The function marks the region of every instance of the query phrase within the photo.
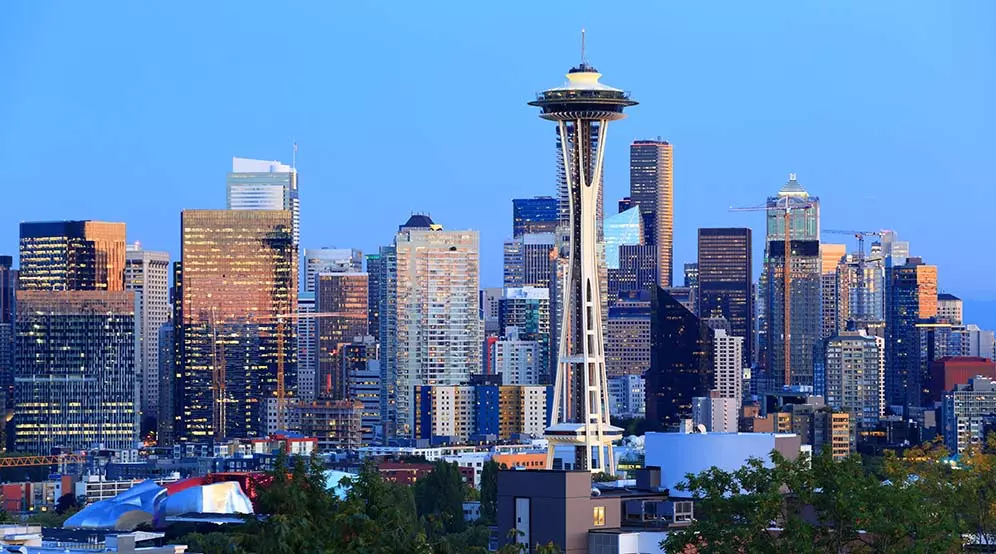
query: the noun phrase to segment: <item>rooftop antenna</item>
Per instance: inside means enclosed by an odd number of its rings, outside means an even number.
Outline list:
[[[585,30],[583,27],[581,30],[581,62],[582,66],[586,64],[585,53]]]
[[[292,147],[292,170],[293,168],[296,172],[296,157],[298,150],[298,145],[296,141],[294,141]]]

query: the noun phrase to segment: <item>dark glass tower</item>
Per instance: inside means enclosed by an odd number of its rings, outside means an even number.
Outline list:
[[[905,264],[887,268],[886,297],[886,351],[885,396],[887,405],[905,413],[909,408],[921,406],[926,396],[928,381],[924,374],[928,368],[920,366],[920,342],[917,324],[924,320],[935,317],[937,313],[937,267],[923,263],[920,258],[910,257]]]
[[[527,233],[550,233],[555,232],[558,221],[558,203],[556,199],[546,196],[539,196],[534,198],[513,199],[513,237],[518,237]]]
[[[663,289],[655,286],[651,307],[651,365],[645,376],[647,421],[651,426],[673,431],[681,419],[691,418],[693,397],[707,396],[713,385],[712,348],[712,330],[680,303]]]
[[[753,306],[752,285],[751,230],[747,228],[699,228],[698,235],[697,284],[698,288],[698,314],[704,318],[720,315],[730,323],[731,335],[744,338],[744,367],[748,367],[752,356],[752,323]]]
[[[655,245],[657,249],[657,257],[659,284],[664,287],[672,287],[673,255],[673,170],[672,147],[670,142],[659,140],[637,140],[632,143],[630,149],[630,197],[633,203],[640,206],[644,224],[645,244]]]

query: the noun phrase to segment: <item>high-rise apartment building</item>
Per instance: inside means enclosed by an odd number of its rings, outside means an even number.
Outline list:
[[[450,437],[460,441],[466,441],[473,435],[493,435],[502,440],[509,440],[518,435],[537,437],[543,435],[552,398],[552,387],[548,386],[479,384],[460,386],[416,386],[413,398],[416,415],[413,434],[414,438],[429,439],[436,437]]]
[[[125,242],[125,224],[93,221],[55,221],[51,222],[26,222],[20,224],[20,267],[18,284],[19,290],[98,290],[119,291],[124,290]]]
[[[292,212],[285,210],[187,210],[181,213],[181,262],[176,284],[180,301],[174,319],[176,338],[180,346],[174,394],[176,439],[200,441],[212,438],[260,436],[265,430],[265,399],[279,395],[280,376],[287,395],[294,390],[297,364],[297,327],[288,318],[297,311],[298,281],[297,249],[293,237]]]
[[[498,303],[498,324],[500,336],[508,337],[510,328],[515,327],[519,340],[536,342],[537,346],[536,366],[538,370],[535,383],[527,384],[546,384],[552,382],[552,376],[555,369],[555,361],[552,346],[554,342],[551,323],[552,319],[550,293],[548,289],[539,287],[507,287]]]
[[[770,389],[787,385],[812,387],[815,383],[815,354],[821,331],[820,271],[821,263],[819,248],[819,199],[809,195],[791,173],[789,180],[776,195],[767,199],[767,240],[765,262],[765,306],[767,370],[766,386]],[[786,252],[785,225],[788,216],[789,252]],[[788,291],[784,270],[788,260]]]
[[[502,384],[509,385],[534,385],[543,384],[543,379],[547,372],[540,364],[540,344],[534,340],[524,340],[515,326],[509,326],[503,336],[494,343],[492,368],[496,374],[500,375]]]
[[[50,454],[53,447],[62,447],[73,451],[86,450],[97,446],[112,449],[134,449],[138,439],[138,389],[136,381],[135,294],[129,291],[30,291],[17,291],[14,421],[16,451],[36,454]]]
[[[377,270],[380,278],[373,279],[378,282],[377,298],[379,317],[379,325],[376,336],[380,345],[381,365],[381,411],[385,438],[397,435],[397,335],[397,253],[394,245],[379,247]]]
[[[317,318],[315,325],[317,336],[316,340],[318,369],[317,395],[336,400],[346,398],[348,393],[348,375],[344,374],[342,350],[345,345],[353,342],[356,338],[365,336],[368,326],[368,277],[366,273],[321,273],[316,276],[316,311],[323,315]]]
[[[395,238],[396,280],[394,287],[394,334],[385,338],[390,342],[385,353],[388,364],[394,364],[387,373],[396,373],[396,433],[410,437],[413,427],[412,395],[416,385],[461,385],[467,383],[471,374],[480,372],[482,366],[479,315],[479,237],[476,231],[444,230],[427,216],[415,215],[403,226]]]
[[[299,244],[300,234],[300,204],[298,186],[298,177],[296,169],[281,162],[233,157],[232,164],[232,171],[227,178],[227,209],[232,210],[288,210],[292,215],[292,236],[295,247]]]
[[[349,248],[322,248],[318,249],[304,249],[305,273],[304,292],[315,292],[315,277],[321,273],[345,273],[349,272],[356,273],[363,272],[363,255],[360,250]]]
[[[926,370],[921,363],[917,324],[937,315],[937,266],[923,264],[921,258],[905,258],[905,264],[887,267],[886,302],[886,363],[885,386],[886,400],[889,405],[905,412],[908,408],[921,406],[924,399],[924,388],[927,383]]]
[[[381,388],[378,344],[372,336],[366,336],[343,346],[344,373],[348,380],[348,399],[362,403],[361,422],[361,436],[364,444],[370,444],[376,441],[382,434],[380,403]]]
[[[620,263],[620,245],[638,245],[644,242],[640,211],[638,207],[633,208],[605,218],[604,226],[605,240],[605,256],[608,269],[619,269]]]
[[[986,438],[985,433],[989,425],[985,425],[986,420],[991,420],[996,414],[996,381],[986,377],[978,376],[970,379],[968,385],[956,385],[954,390],[945,393],[941,411],[941,423],[945,444],[953,455],[963,454],[971,448],[980,448],[984,446]]]
[[[606,373],[609,378],[622,375],[642,376],[651,366],[651,292],[647,290],[622,291],[618,299],[609,309],[605,347]]]
[[[937,319],[955,325],[959,325],[963,323],[963,301],[958,297],[948,293],[939,293],[937,303]]]
[[[645,381],[642,375],[617,375],[608,378],[610,402],[610,411],[614,417],[629,418],[644,417],[646,396]]]
[[[531,198],[513,199],[513,237],[517,238],[525,234],[544,233],[554,233],[558,224],[558,200],[548,196],[538,196]]]
[[[751,340],[753,324],[752,267],[752,237],[750,228],[699,228],[698,233],[698,260],[695,266],[694,276],[695,284],[685,284],[697,288],[697,313],[702,319],[718,315],[729,321],[731,335],[744,338],[743,363],[748,365],[753,355]],[[686,283],[689,279],[688,264],[686,264]]]
[[[483,325],[484,337],[494,337],[500,335],[501,331],[499,317],[499,304],[504,292],[503,287],[488,287],[480,290],[480,296],[481,318]]]
[[[715,379],[714,392],[718,398],[728,399],[733,408],[732,415],[728,409],[724,411],[722,431],[729,432],[736,432],[743,395],[743,354],[745,338],[729,334],[723,329],[716,329],[713,333],[713,364]],[[722,430],[716,429],[714,424],[713,432]]]
[[[637,140],[632,143],[630,149],[630,197],[640,208],[644,221],[645,243],[656,246],[658,275],[660,287],[672,287],[673,255],[673,155],[671,143],[659,140]]]
[[[862,331],[844,331],[828,340],[825,354],[826,404],[837,410],[847,410],[851,415],[851,421],[855,423],[859,429],[874,429],[884,415],[885,403],[884,398],[885,346],[883,338],[869,335]]]
[[[140,409],[143,432],[157,428],[160,395],[159,330],[170,318],[172,308],[169,299],[169,254],[165,252],[144,250],[137,244],[126,246],[124,273],[124,288],[135,293],[137,304],[137,318],[136,337],[138,344],[135,354],[139,377],[140,395]]]
[[[714,383],[714,371],[712,365],[713,345],[713,331],[702,323],[695,315],[661,288],[656,288],[652,297],[651,344],[651,367],[646,373],[646,414],[648,422],[669,429],[676,429],[681,419],[691,418],[693,398],[707,396]]]

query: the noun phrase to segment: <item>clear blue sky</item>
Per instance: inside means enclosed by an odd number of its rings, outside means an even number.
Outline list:
[[[938,264],[942,288],[971,300],[996,300],[992,246],[996,125],[996,1],[839,0],[811,1],[507,2],[26,2],[0,3],[0,166],[3,172],[0,252],[16,253],[18,220],[97,219],[127,221],[129,239],[179,255],[179,210],[224,207],[224,179],[233,155],[289,161],[293,139],[300,144],[303,245],[357,246],[367,252],[387,242],[412,210],[426,211],[448,228],[477,228],[482,236],[482,285],[500,285],[501,242],[510,232],[511,198],[554,193],[554,129],[525,104],[536,91],[563,83],[563,73],[579,59],[578,29],[588,28],[588,57],[611,85],[630,90],[641,103],[609,131],[606,206],[628,191],[628,143],[635,138],[664,137],[675,145],[675,264],[694,260],[696,227],[749,225],[761,232],[761,214],[728,213],[728,206],[757,204],[780,186],[790,171],[822,201],[824,228],[896,229],[928,263]],[[756,234],[755,258],[761,258],[760,234]]]

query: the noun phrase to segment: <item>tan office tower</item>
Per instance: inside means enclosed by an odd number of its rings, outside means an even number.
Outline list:
[[[187,210],[181,213],[182,244],[181,267],[176,286],[180,293],[181,304],[174,326],[180,346],[176,381],[174,385],[175,435],[178,440],[203,441],[211,438],[259,436],[265,432],[265,399],[279,396],[282,368],[284,390],[293,392],[296,373],[297,335],[293,317],[297,309],[298,277],[297,252],[293,239],[292,214],[287,210]]]
[[[159,330],[170,318],[171,307],[169,299],[169,254],[165,252],[143,250],[139,244],[127,245],[124,284],[125,290],[136,292],[137,303],[136,326],[138,346],[135,354],[138,370],[140,390],[140,409],[143,433],[156,428],[160,399]]]
[[[640,208],[643,219],[645,236],[643,243],[657,245],[658,281],[661,287],[672,287],[673,257],[673,157],[672,146],[668,141],[659,140],[637,140],[632,143],[630,149],[630,197]]]
[[[425,215],[414,215],[400,230],[395,239],[396,262],[395,313],[396,328],[388,349],[395,352],[395,365],[389,371],[396,371],[397,387],[397,434],[410,437],[414,427],[413,394],[417,385],[462,385],[468,383],[471,374],[481,372],[482,339],[479,318],[479,235],[477,231],[465,230],[446,231]]]

